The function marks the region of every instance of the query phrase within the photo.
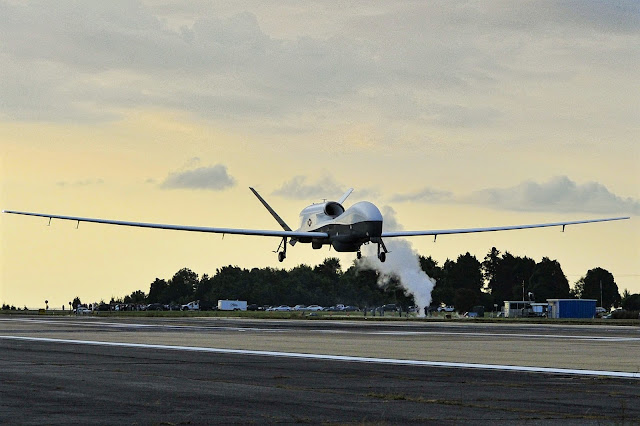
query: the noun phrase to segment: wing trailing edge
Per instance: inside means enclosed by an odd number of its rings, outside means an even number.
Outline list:
[[[572,225],[591,223],[624,220],[630,219],[630,217],[614,217],[612,218],[606,218],[549,223],[518,225],[492,227],[478,228],[447,229],[437,230],[403,231],[382,232],[381,237],[385,238],[396,237],[421,236],[434,236],[452,234],[474,233],[526,229],[563,226],[563,231],[565,226]]]
[[[299,238],[327,238],[329,234],[321,232],[305,232],[286,230],[281,231],[231,228],[208,227],[165,224],[125,221],[93,218],[50,214],[7,210],[3,210],[4,213],[31,216],[74,221],[136,227],[184,231],[227,234],[247,235],[260,236]]]

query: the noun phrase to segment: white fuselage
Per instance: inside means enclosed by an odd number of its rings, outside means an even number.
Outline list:
[[[383,218],[379,209],[372,203],[366,201],[358,202],[345,210],[338,202],[329,201],[325,203],[313,204],[302,210],[300,214],[300,227],[297,231],[308,232],[324,232],[328,234],[329,238],[298,238],[299,242],[311,242],[314,248],[319,249],[323,245],[330,244],[338,251],[358,251],[361,245],[373,240],[379,239],[382,231]]]

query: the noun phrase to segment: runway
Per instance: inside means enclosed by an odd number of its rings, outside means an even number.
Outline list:
[[[0,423],[60,423],[65,422],[102,423],[242,423],[255,422],[422,423],[426,422],[455,423],[472,420],[594,423],[640,421],[640,329],[633,327],[451,323],[261,320],[200,318],[0,317]]]

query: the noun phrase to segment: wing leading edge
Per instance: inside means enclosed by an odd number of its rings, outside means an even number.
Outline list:
[[[329,234],[322,232],[277,231],[269,230],[241,229],[235,228],[223,228],[194,226],[163,224],[125,221],[71,216],[57,215],[42,213],[23,212],[19,211],[3,210],[3,213],[42,217],[52,219],[58,219],[74,221],[137,227],[148,228],[173,230],[214,233],[277,237],[320,238],[327,238]]]
[[[447,229],[439,230],[405,231],[385,232],[382,233],[381,237],[397,237],[420,236],[434,236],[452,234],[474,233],[524,229],[551,227],[562,226],[564,231],[564,226],[571,225],[582,224],[630,219],[630,217],[616,217],[612,218],[607,218],[550,223],[519,225],[492,227],[480,228]]]

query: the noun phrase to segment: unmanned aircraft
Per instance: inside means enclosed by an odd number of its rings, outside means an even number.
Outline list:
[[[254,188],[249,188],[284,230],[265,230],[190,226],[123,221],[27,212],[4,210],[4,213],[43,217],[51,219],[60,219],[80,222],[88,222],[137,227],[213,233],[278,237],[282,239],[276,252],[281,263],[286,257],[287,242],[292,246],[298,243],[311,243],[313,249],[320,249],[327,244],[339,252],[356,252],[359,259],[362,255],[361,250],[362,245],[370,243],[377,244],[377,256],[381,262],[385,262],[388,251],[383,241],[387,238],[417,236],[434,236],[434,240],[439,235],[485,232],[562,226],[564,231],[565,226],[569,225],[629,219],[629,217],[618,217],[550,223],[477,228],[383,232],[383,217],[380,211],[373,203],[366,201],[357,202],[345,210],[343,204],[352,192],[353,188],[348,189],[338,201],[327,201],[310,205],[300,212],[300,226],[296,231],[292,230],[261,196]]]

